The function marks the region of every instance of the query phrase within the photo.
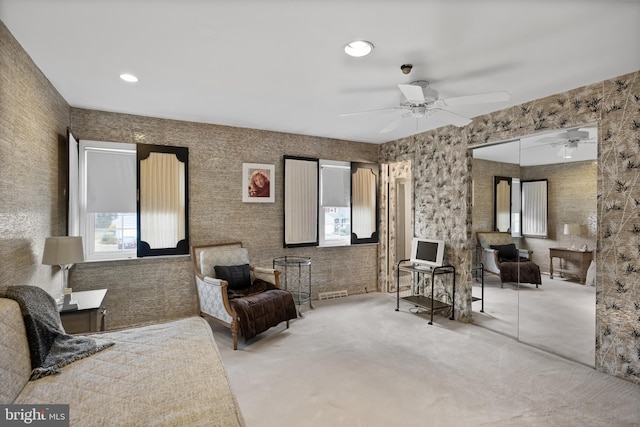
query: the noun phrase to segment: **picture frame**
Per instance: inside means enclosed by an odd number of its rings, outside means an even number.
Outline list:
[[[243,163],[242,172],[242,201],[246,203],[275,203],[275,165],[252,163]]]

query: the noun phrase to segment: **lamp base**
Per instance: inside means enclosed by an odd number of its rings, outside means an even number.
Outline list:
[[[78,306],[76,301],[72,299],[72,289],[70,288],[65,288],[63,294],[63,306],[61,310],[64,311],[77,310]]]

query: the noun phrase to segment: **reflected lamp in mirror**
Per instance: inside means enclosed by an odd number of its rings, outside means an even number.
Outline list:
[[[81,236],[59,236],[55,237],[50,237],[46,238],[43,254],[42,265],[58,265],[62,273],[62,287],[56,299],[59,308],[61,308],[64,301],[65,295],[70,295],[68,288],[68,272],[74,263],[84,262],[84,254],[82,240]]]
[[[581,228],[579,224],[564,224],[564,233],[562,234],[569,235],[571,239],[569,249],[573,250],[577,249],[575,244],[574,241],[574,236],[580,235]]]

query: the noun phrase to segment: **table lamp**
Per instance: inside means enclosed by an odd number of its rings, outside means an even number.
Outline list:
[[[42,264],[47,265],[56,265],[60,266],[62,274],[62,287],[60,296],[55,300],[60,308],[64,302],[65,295],[70,294],[70,290],[68,290],[68,272],[74,263],[84,262],[84,254],[82,241],[82,237],[78,236],[58,236],[56,237],[50,237],[46,238],[43,255]]]
[[[574,236],[580,234],[580,225],[578,224],[564,224],[564,233],[565,235],[569,235],[571,238],[571,242],[569,248],[569,249],[573,250],[577,249],[574,243]]]

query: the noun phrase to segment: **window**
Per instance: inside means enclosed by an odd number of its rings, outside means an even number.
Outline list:
[[[284,247],[311,246],[334,246],[377,242],[377,164],[359,164],[341,161],[334,161],[288,156],[284,156]]]
[[[79,147],[79,230],[83,238],[86,260],[94,260],[135,257],[137,248],[136,170],[136,144],[89,141],[81,140]]]
[[[73,181],[77,179],[77,195],[72,192],[69,198],[69,235],[80,235],[84,237],[85,260],[101,260],[160,255],[187,254],[189,249],[188,238],[188,181],[188,149],[183,147],[162,146],[81,140],[78,144],[70,134],[70,147],[78,147],[74,164],[74,150],[70,148],[70,189],[73,190]],[[73,177],[77,170],[77,178]]]
[[[512,193],[511,198],[512,202],[511,211],[511,235],[514,237],[521,237],[521,199],[520,178],[512,178]]]
[[[350,162],[320,160],[320,196],[319,223],[319,246],[330,246],[349,245],[351,240],[351,222],[350,199],[351,194],[350,187]]]

